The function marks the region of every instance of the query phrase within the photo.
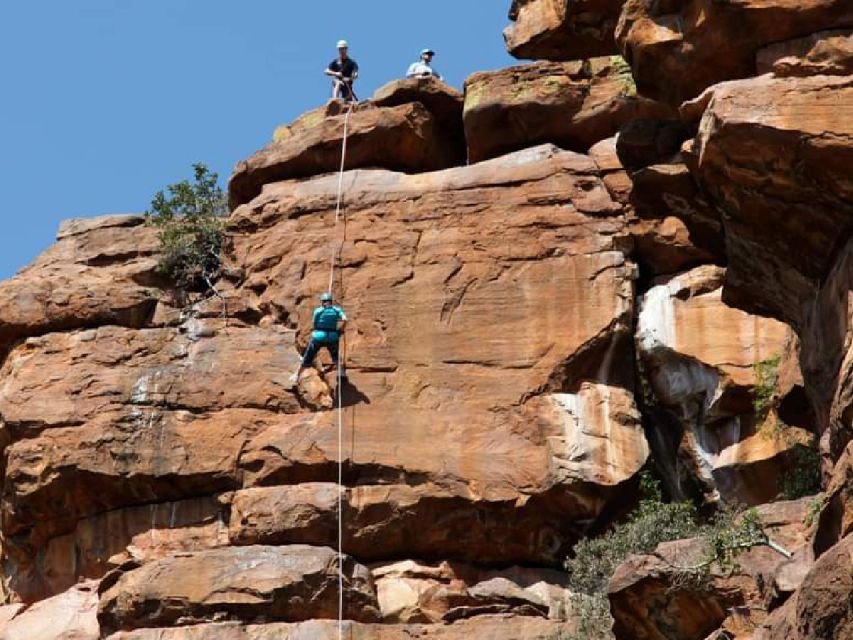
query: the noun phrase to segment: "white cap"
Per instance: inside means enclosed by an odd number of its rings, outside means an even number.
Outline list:
[[[337,48],[348,48],[348,42],[345,40],[339,40],[337,43]]]
[[[435,51],[429,48],[426,48],[421,51],[420,55],[431,54],[431,55],[435,55]]]

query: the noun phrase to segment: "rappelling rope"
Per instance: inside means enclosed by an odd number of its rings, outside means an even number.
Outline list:
[[[338,473],[337,523],[338,529],[338,640],[343,640],[343,591],[344,587],[343,528],[343,417],[342,394],[342,366],[344,366],[345,351],[341,350],[339,344],[339,351],[337,371],[337,385],[336,389],[337,399]],[[343,181],[345,168],[349,118],[354,105],[350,101],[345,115],[342,144],[340,169],[338,178],[334,225],[336,231],[341,214],[343,191]],[[343,234],[339,243],[332,253],[328,292],[332,294],[334,283],[335,270],[346,238]],[[341,301],[343,297],[343,291],[341,286]]]

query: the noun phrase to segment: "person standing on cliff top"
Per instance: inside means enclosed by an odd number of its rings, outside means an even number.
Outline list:
[[[420,60],[410,65],[406,74],[408,78],[417,77],[423,77],[434,76],[440,80],[443,78],[433,69],[431,65],[435,52],[428,48],[421,51]]]
[[[338,53],[338,57],[331,62],[325,71],[325,74],[333,78],[333,84],[332,99],[342,98],[346,101],[355,101],[356,99],[353,87],[353,82],[357,79],[359,71],[358,65],[348,54],[348,44],[346,40],[341,40],[337,43]]]
[[[321,305],[314,310],[312,318],[313,330],[311,339],[300,364],[297,370],[291,377],[291,382],[297,383],[303,370],[312,365],[316,356],[321,348],[325,347],[329,352],[335,366],[339,368],[341,378],[346,378],[347,376],[344,366],[339,364],[339,339],[345,328],[347,320],[344,310],[340,306],[334,305],[332,293],[323,293],[320,299]]]

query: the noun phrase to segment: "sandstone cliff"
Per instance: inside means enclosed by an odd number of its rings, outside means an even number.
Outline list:
[[[345,638],[569,639],[580,621],[562,562],[579,540],[605,532],[636,505],[640,470],[653,469],[670,497],[712,508],[729,504],[751,504],[790,559],[763,547],[745,553],[736,572],[713,571],[701,590],[672,576],[673,559],[692,558],[698,541],[675,540],[619,566],[608,587],[616,639],[839,639],[853,637],[853,411],[853,317],[848,299],[853,277],[853,9],[843,0],[684,2],[515,0],[505,40],[513,55],[539,61],[469,77],[463,94],[434,79],[402,80],[384,87],[350,113],[342,220],[334,223],[345,106],[334,101],[277,130],[272,144],[235,166],[220,294],[187,309],[157,269],[157,233],[138,216],[112,216],[64,222],[52,247],[0,288],[0,401],[3,591],[0,637],[5,640],[301,640],[337,637],[338,569],[342,569]],[[310,315],[341,242],[333,290],[351,318],[344,344],[350,379],[341,385],[322,366],[290,381],[310,333]],[[342,505],[342,567],[336,555],[338,499]],[[338,458],[337,401],[343,405],[343,456]]]

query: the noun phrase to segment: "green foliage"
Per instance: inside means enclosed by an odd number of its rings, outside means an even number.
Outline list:
[[[813,440],[809,446],[798,445],[793,448],[793,459],[791,467],[784,472],[780,480],[780,488],[783,498],[787,500],[792,500],[818,493],[821,489],[820,478],[820,464],[821,460],[816,441]]]
[[[622,56],[617,55],[609,57],[613,65],[616,76],[622,84],[622,95],[633,96],[637,94],[637,87],[633,75],[632,68]]]
[[[663,503],[659,483],[646,471],[641,476],[642,500],[626,522],[618,525],[598,538],[584,539],[574,547],[574,556],[566,561],[565,566],[569,574],[569,585],[576,594],[573,603],[579,622],[578,637],[593,640],[610,638],[611,621],[607,596],[607,585],[616,568],[630,555],[652,553],[661,542],[696,536],[700,531],[696,507],[690,503]]]
[[[737,569],[737,555],[750,547],[769,543],[757,513],[753,510],[741,513],[734,509],[722,509],[709,520],[703,521],[693,503],[667,503],[663,501],[658,482],[647,472],[643,472],[641,479],[643,498],[626,522],[617,525],[598,538],[581,540],[574,548],[574,556],[566,561],[565,566],[569,574],[569,586],[575,594],[573,604],[579,627],[576,634],[567,634],[566,640],[605,640],[613,637],[610,630],[612,623],[607,595],[607,585],[616,568],[631,555],[652,553],[660,543],[687,538],[703,537],[704,550],[697,564],[690,566],[671,566],[673,587],[686,586],[699,589],[708,582],[712,565],[729,572]]]
[[[224,217],[227,212],[225,197],[217,182],[218,176],[201,163],[194,165],[194,182],[185,181],[167,186],[168,197],[164,191],[159,191],[152,200],[150,211],[145,213],[149,224],[158,227],[161,256],[158,270],[171,279],[178,288],[184,291],[204,291],[216,294],[214,284],[220,275],[221,265],[221,253],[224,242]]]
[[[828,502],[829,498],[826,494],[822,493],[809,502],[808,509],[803,521],[806,527],[810,527],[815,524],[820,514]]]
[[[773,357],[757,363],[753,365],[755,380],[753,391],[753,408],[758,421],[763,421],[777,404],[777,388],[779,376],[778,369],[781,360],[781,356],[777,355]]]

